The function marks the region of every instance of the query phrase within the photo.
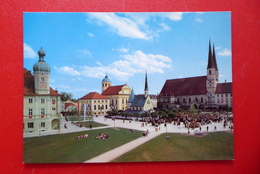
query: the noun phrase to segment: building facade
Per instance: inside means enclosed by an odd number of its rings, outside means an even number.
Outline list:
[[[165,108],[169,109],[178,108],[182,108],[186,109],[193,105],[197,108],[204,109],[208,109],[228,107],[232,107],[232,82],[219,83],[219,75],[216,57],[214,45],[212,49],[209,41],[208,59],[208,63],[206,71],[208,73],[204,76],[192,77],[166,80],[166,81],[158,97],[158,101],[157,108]]]
[[[155,106],[157,103],[157,99],[156,95],[149,95],[148,81],[147,76],[147,72],[145,75],[144,93],[145,94],[142,94],[134,95],[133,89],[130,95],[130,97],[128,103],[128,109],[124,112],[127,113],[136,113],[141,114],[145,112],[146,112],[150,113],[154,111]]]
[[[101,114],[106,114],[107,111],[110,111],[110,102],[109,98],[100,94],[96,92],[91,92],[77,100],[81,104],[85,104],[86,106],[86,111],[87,113],[92,115],[93,113],[94,115]]]
[[[24,68],[24,128],[24,133],[37,132],[45,131],[50,130],[59,130],[60,126],[61,112],[61,97],[57,90],[53,90],[50,86],[50,72],[51,70],[49,65],[44,61],[45,51],[41,48],[38,52],[39,58],[38,62],[35,63],[33,67],[34,74],[33,76],[31,72]]]
[[[102,95],[108,97],[110,101],[110,109],[113,110],[126,110],[127,108],[127,103],[131,93],[131,89],[127,84],[115,86],[112,86],[112,82],[110,80],[107,75],[106,75],[104,79],[102,81]]]

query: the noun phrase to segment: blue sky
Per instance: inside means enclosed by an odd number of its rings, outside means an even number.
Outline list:
[[[32,70],[33,64],[38,61],[38,50],[42,47],[46,53],[45,60],[51,67],[51,87],[61,92],[71,92],[74,98],[78,99],[90,92],[96,92],[101,93],[101,82],[107,73],[114,85],[119,85],[128,84],[131,88],[133,87],[136,94],[143,94],[144,86],[145,70],[148,74],[149,94],[155,94],[159,93],[167,79],[181,78],[206,75],[209,38],[215,47],[220,77],[220,82],[232,82],[231,37],[231,14],[226,12],[158,13],[44,13],[40,13],[24,13],[24,67],[29,70]]]

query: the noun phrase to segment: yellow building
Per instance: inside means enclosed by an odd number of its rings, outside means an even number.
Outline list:
[[[112,86],[112,82],[110,80],[107,75],[106,75],[104,79],[102,81],[102,95],[108,97],[110,101],[110,109],[113,110],[126,110],[127,108],[127,104],[131,91],[131,89],[127,84],[115,86]]]
[[[100,94],[96,92],[91,92],[86,95],[82,97],[77,101],[82,104],[86,104],[87,108],[86,107],[87,112],[95,115],[100,114],[106,114],[106,112],[110,110],[110,103],[109,98]]]

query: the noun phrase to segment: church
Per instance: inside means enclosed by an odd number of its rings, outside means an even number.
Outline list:
[[[28,70],[24,68],[24,112],[23,110],[24,116],[24,133],[37,132],[45,131],[50,130],[59,130],[60,126],[61,110],[62,101],[61,103],[61,96],[57,90],[53,90],[50,86],[50,73],[51,69],[48,63],[46,63],[44,59],[45,55],[45,52],[42,48],[38,51],[39,59],[33,66],[33,71],[34,75]]]
[[[150,95],[149,92],[147,74],[147,72],[146,71],[145,77],[144,94],[141,94],[135,95],[134,90],[132,89],[127,105],[127,111],[126,109],[125,113],[136,113],[141,114],[147,112],[149,113],[154,112],[155,107],[156,109],[157,101],[157,96],[155,95]]]
[[[206,72],[208,73],[205,76],[191,77],[175,79],[170,79],[166,81],[159,94],[157,106],[159,109],[164,108],[170,109],[179,108],[188,109],[192,104],[195,108],[202,109],[215,109],[232,108],[232,82],[219,83],[219,74],[216,57],[214,45],[211,48],[211,43],[209,40],[208,61]]]
[[[112,82],[108,76],[106,75],[104,79],[102,81],[102,93],[101,95],[106,97],[109,99],[110,103],[110,109],[113,110],[126,110],[127,108],[127,104],[131,91],[131,89],[127,84],[114,86],[113,87]]]

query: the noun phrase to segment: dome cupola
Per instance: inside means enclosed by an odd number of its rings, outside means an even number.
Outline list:
[[[103,82],[111,82],[110,78],[107,76],[107,73],[105,77],[102,81]]]
[[[48,72],[48,74],[51,70],[50,66],[49,65],[49,64],[44,61],[44,56],[46,55],[45,51],[41,48],[38,52],[39,58],[38,62],[36,62],[33,66],[34,73],[35,72]]]

